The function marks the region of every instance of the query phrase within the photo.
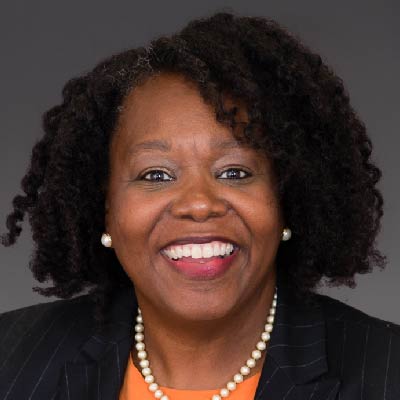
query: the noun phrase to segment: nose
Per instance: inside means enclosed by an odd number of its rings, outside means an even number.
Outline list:
[[[186,183],[182,183],[176,194],[176,197],[172,204],[170,211],[173,216],[177,218],[189,218],[199,222],[204,221],[211,217],[220,217],[225,215],[229,210],[228,202],[222,198],[223,191],[218,189],[216,184],[209,180],[214,178],[196,176],[196,177],[189,178]]]

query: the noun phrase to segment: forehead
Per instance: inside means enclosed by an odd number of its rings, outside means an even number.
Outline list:
[[[217,121],[213,107],[205,102],[201,96],[195,83],[181,75],[169,73],[162,74],[151,77],[141,85],[135,88],[128,94],[123,103],[121,113],[117,121],[116,132],[130,142],[140,142],[146,139],[155,139],[161,136],[168,137],[170,142],[176,139],[182,140],[185,136],[201,138],[206,136],[213,137],[218,136],[221,141],[233,137],[231,129]],[[235,105],[238,110],[236,121],[243,124],[247,121],[247,114],[244,105],[234,101],[226,95],[223,106],[229,109]]]

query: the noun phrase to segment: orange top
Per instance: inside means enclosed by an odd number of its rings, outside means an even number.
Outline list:
[[[120,392],[119,400],[129,400],[133,399],[148,400],[154,400],[155,398],[153,393],[149,391],[148,386],[140,372],[133,363],[130,356],[125,374],[123,385]],[[169,388],[160,386],[161,390],[172,400],[210,400],[213,394],[219,394],[219,389],[211,390],[182,390]],[[241,383],[237,385],[237,387],[229,396],[229,400],[248,400],[254,398],[261,372],[260,372],[246,379]]]

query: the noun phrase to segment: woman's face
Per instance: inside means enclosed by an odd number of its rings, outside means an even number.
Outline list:
[[[274,177],[268,159],[256,150],[237,145],[229,128],[217,122],[212,108],[204,102],[195,85],[174,74],[160,74],[149,79],[141,86],[135,88],[126,98],[110,148],[111,171],[106,204],[106,229],[111,235],[116,256],[133,283],[140,304],[145,304],[165,312],[173,312],[185,318],[194,320],[220,318],[239,309],[254,297],[273,289],[275,284],[275,256],[280,242],[283,223],[274,185]],[[205,275],[188,274],[174,267],[163,252],[167,244],[193,236],[218,236],[239,246],[232,257],[227,269],[218,275]],[[241,107],[239,116],[246,118],[246,112]],[[217,256],[215,263],[225,263]],[[221,145],[221,141],[233,143]],[[198,259],[189,258],[199,263]]]

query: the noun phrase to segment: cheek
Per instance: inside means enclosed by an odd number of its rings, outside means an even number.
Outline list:
[[[117,241],[116,246],[121,247],[126,247],[130,252],[143,246],[143,242],[147,242],[157,214],[157,202],[151,200],[138,195],[133,191],[126,190],[122,193],[115,196],[113,200],[111,222],[111,228]]]
[[[251,202],[248,202],[245,211],[246,215],[245,219],[251,232],[252,240],[252,248],[256,251],[256,255],[263,257],[269,257],[275,254],[280,243],[282,224],[281,211],[277,200],[274,194],[267,190],[260,190],[256,196],[253,196]]]
[[[113,245],[116,256],[127,274],[133,282],[137,282],[147,276],[150,270],[149,265],[151,257],[153,232],[159,214],[159,202],[155,201],[154,196],[151,200],[145,196],[140,196],[132,190],[128,189],[117,194],[113,198],[110,219],[110,231],[113,241]]]

